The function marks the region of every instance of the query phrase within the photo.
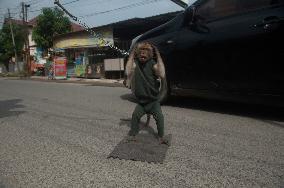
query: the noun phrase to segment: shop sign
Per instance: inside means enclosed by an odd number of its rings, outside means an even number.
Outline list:
[[[54,60],[54,68],[55,72],[54,73],[55,79],[66,79],[67,77],[67,58],[65,57],[56,57]]]
[[[75,36],[67,36],[59,38],[54,42],[54,48],[68,48],[77,47],[75,48],[82,47],[102,47],[107,46],[106,41],[110,44],[114,44],[112,31],[107,30],[103,30],[99,32],[102,38],[98,38],[85,33],[82,34],[80,33]]]
[[[122,58],[118,58],[114,59],[104,59],[104,65],[105,71],[123,71],[124,69],[124,59]]]

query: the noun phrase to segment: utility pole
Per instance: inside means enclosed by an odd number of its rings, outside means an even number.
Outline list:
[[[27,8],[31,6],[29,5],[28,5],[23,2],[21,3],[22,7],[22,14],[23,18],[22,19],[25,32],[25,50],[24,57],[28,75],[30,75],[30,56],[29,39],[29,34],[27,22],[28,18],[27,20]]]
[[[22,10],[22,22],[24,26],[25,18],[25,11],[24,2],[21,2]]]
[[[9,20],[10,30],[12,38],[13,45],[14,49],[15,57],[15,63],[17,67],[17,71],[19,72],[20,68],[19,67],[17,55],[16,47],[15,43],[13,30],[11,21],[11,17],[9,8],[8,7],[8,12]]]
[[[25,5],[25,14],[26,22],[28,22],[28,19],[27,8],[31,6],[26,4]]]
[[[23,59],[25,67],[26,67],[28,73],[28,68],[29,70],[28,66],[27,61],[26,55],[27,57],[26,52],[26,47],[27,45],[26,40],[25,27],[24,30],[24,37],[25,35],[24,48]],[[22,24],[24,28],[25,26],[25,11],[24,2],[21,2],[22,10]]]
[[[27,36],[25,37],[27,37],[26,42],[27,40],[26,45],[26,50],[27,54],[26,55],[28,70],[28,75],[30,75],[31,69],[30,71],[31,67],[30,58],[30,53],[29,38],[29,29],[27,24],[28,20],[28,12],[27,14],[28,10],[27,12],[28,7],[29,7],[31,6],[26,4],[24,5],[25,7],[25,27]]]

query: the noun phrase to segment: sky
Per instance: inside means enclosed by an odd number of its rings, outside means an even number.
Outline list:
[[[182,8],[169,0],[60,0],[59,2],[71,13],[79,18],[89,26],[94,27],[129,19],[136,17],[142,18],[161,14],[165,13],[178,11],[182,10]],[[21,19],[21,2],[25,2],[25,4],[29,4],[30,6],[28,9],[28,20],[33,18],[40,14],[43,7],[54,7],[54,0],[0,0],[0,27],[1,29],[4,19],[4,17],[7,16],[7,10],[9,7],[11,14],[12,18]],[[183,0],[190,3],[195,0]]]

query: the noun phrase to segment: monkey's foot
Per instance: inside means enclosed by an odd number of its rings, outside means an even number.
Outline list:
[[[167,140],[163,137],[160,137],[158,138],[159,144],[164,144],[168,146],[170,145],[169,141]]]

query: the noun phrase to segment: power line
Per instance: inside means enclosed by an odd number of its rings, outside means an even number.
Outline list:
[[[39,7],[43,7],[44,4],[45,6],[45,2],[43,1],[39,1],[41,0],[37,1],[36,3],[29,3],[31,7],[31,8],[36,9],[41,8]]]
[[[29,11],[30,13],[35,12],[41,11],[45,8],[55,8],[55,6],[51,7],[44,7],[40,9]]]
[[[12,13],[10,12],[11,15],[15,15],[19,13],[18,12],[14,13]],[[4,14],[4,16],[8,14],[6,13],[2,13],[1,15],[0,13],[0,17],[2,15],[3,16]]]
[[[99,12],[92,13],[87,15],[81,16],[79,17],[82,18],[89,17],[101,14],[103,14],[115,11],[121,10],[128,9],[136,7],[141,6],[148,4],[154,3],[159,1],[163,1],[161,0],[145,0],[147,1],[143,1],[141,2],[135,3],[128,5],[113,9]]]
[[[15,19],[19,19],[15,17],[15,16],[19,14],[21,6],[19,3],[17,6],[10,8],[9,7],[9,11],[12,10],[14,11],[12,12],[10,12],[10,17],[10,18]],[[8,15],[9,13],[6,13],[5,9],[1,7],[0,10],[0,20],[3,20],[0,22],[0,26],[1,25],[5,22],[3,21],[4,19],[9,17],[9,15]],[[2,10],[2,12],[5,11],[5,13],[1,13]],[[11,16],[12,15],[14,16]]]
[[[66,5],[74,3],[80,1],[78,0],[74,0],[72,1],[67,3],[63,3],[62,5]]]
[[[24,3],[27,4],[35,4],[41,2],[43,2],[43,0],[31,0]]]
[[[112,44],[111,43],[110,41],[106,41],[106,39],[101,36],[102,35],[94,31],[88,26],[83,22],[75,16],[73,15],[62,6],[59,2],[59,0],[55,0],[54,3],[55,4],[60,7],[63,11],[75,21],[77,21],[79,24],[81,26],[92,35],[98,39],[99,39],[100,43],[105,45],[106,46],[110,47],[110,48],[115,50],[119,52],[124,55],[126,55],[129,53],[124,50],[120,49]]]
[[[21,8],[20,5],[17,6],[9,9],[14,9],[12,10],[18,9],[19,10]]]
[[[83,2],[79,0],[80,2],[78,4],[76,3],[75,2],[71,4],[71,3],[65,6],[68,6],[68,8],[74,8],[79,12],[85,12],[85,8],[87,8],[87,9],[91,7],[100,7],[101,3],[102,4],[110,3],[115,0],[89,0],[91,1],[85,0],[85,2]],[[80,6],[77,5],[81,4],[80,5]]]
[[[114,0],[102,0],[100,1],[93,1],[90,3],[85,3],[81,5],[80,4],[80,8],[85,7],[89,7],[93,5],[94,5],[98,6],[96,5],[101,4],[109,3]],[[69,8],[76,7],[77,9],[77,5],[73,5],[73,6],[68,5]]]
[[[31,12],[29,13],[41,11],[43,8],[35,10],[28,11]]]
[[[27,4],[33,7],[40,7],[41,6],[41,2],[39,0],[38,2],[33,3],[29,3]]]

